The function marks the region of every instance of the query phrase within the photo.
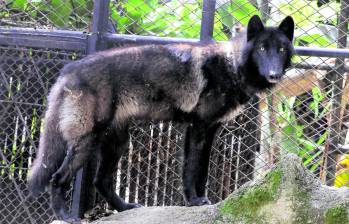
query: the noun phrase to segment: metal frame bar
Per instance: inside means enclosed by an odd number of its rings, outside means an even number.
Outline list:
[[[94,36],[99,36],[99,42],[110,44],[116,43],[129,44],[166,44],[185,43],[194,44],[202,42],[198,39],[164,37],[148,36],[117,34],[105,33],[97,31],[91,34],[85,32],[73,31],[55,30],[51,31],[31,28],[20,28],[6,29],[0,27],[0,45],[32,47],[57,49],[68,50],[86,50],[91,53],[93,52],[91,44],[96,40]],[[326,48],[308,47],[303,47],[297,46],[295,49],[296,54],[300,56],[323,57],[338,58],[336,57],[349,58],[349,49]]]
[[[302,56],[306,56],[325,57],[329,57],[333,58],[340,57],[348,58],[349,56],[349,50],[347,49],[328,48],[324,48],[308,47],[302,47],[298,46],[296,47],[295,48],[296,54]]]
[[[326,184],[329,186],[333,186],[335,176],[336,168],[336,159],[337,154],[335,153],[340,143],[342,143],[340,138],[341,124],[341,119],[340,121],[342,107],[341,109],[342,92],[344,80],[345,68],[345,61],[343,57],[338,56],[335,61],[335,65],[336,69],[326,74],[326,78],[331,82],[330,86],[332,90],[332,109],[330,113],[330,117],[328,123],[330,132],[327,144],[328,148],[327,150],[326,173]],[[348,21],[347,19],[349,15],[349,0],[340,0],[340,13],[338,17],[337,27],[338,31],[337,48],[347,48],[348,26]]]
[[[112,34],[108,33],[102,36],[102,38],[109,44],[121,43],[122,44],[166,44],[187,43],[198,43],[201,41],[198,39],[176,38],[166,37],[146,36],[135,35],[117,34]]]
[[[89,54],[106,48],[104,47],[106,47],[104,43],[103,38],[101,38],[102,35],[107,32],[108,28],[109,10],[109,4],[110,0],[94,0],[93,18],[92,21],[92,31],[91,35],[88,40],[88,52]]]
[[[215,9],[216,4],[216,0],[204,0],[203,2],[202,15],[201,26],[200,37],[200,41],[212,41],[214,25]]]
[[[298,69],[304,69],[321,70],[330,71],[335,70],[338,68],[334,65],[317,65],[305,63],[296,63],[298,64],[294,64],[294,67]],[[345,71],[348,72],[349,72],[349,66],[344,66]]]
[[[52,31],[38,29],[28,28],[20,28],[6,29],[0,27],[0,45],[19,46],[31,47],[44,48],[48,48],[68,50],[84,50],[88,47],[86,41],[88,37],[88,34],[83,32],[71,31],[56,30]]]

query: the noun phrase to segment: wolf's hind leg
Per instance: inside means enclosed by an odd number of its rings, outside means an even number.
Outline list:
[[[61,132],[64,139],[67,143],[68,147],[67,153],[63,162],[59,169],[52,175],[51,184],[55,186],[65,185],[63,184],[70,182],[72,178],[87,160],[93,148],[93,144],[95,143],[95,132],[97,112],[96,103],[96,96],[86,89],[74,89],[66,87],[63,102],[59,109],[59,125],[58,127]]]
[[[74,221],[79,217],[71,217],[67,212],[65,201],[65,195],[70,185],[71,181],[73,177],[76,173],[83,165],[87,160],[91,153],[92,145],[94,142],[94,137],[91,133],[83,137],[77,142],[75,147],[71,146],[68,148],[67,153],[63,162],[60,168],[52,175],[51,182],[51,204],[56,214],[59,218],[64,220],[68,222]]]
[[[52,208],[59,219],[62,219],[66,221],[77,221],[78,219],[78,217],[71,217],[70,214],[67,213],[67,208],[66,199],[65,197],[67,192],[68,192],[70,185],[71,184],[64,184],[66,185],[56,186],[51,186],[50,191],[51,200],[51,204]]]
[[[99,163],[98,170],[95,178],[94,183],[98,191],[105,199],[112,208],[120,212],[129,209],[141,207],[141,205],[133,203],[126,203],[121,197],[117,195],[113,188],[113,180],[112,176],[116,170],[117,165],[123,153],[128,150],[129,138],[128,130],[129,129],[125,128],[121,130],[114,130],[110,131],[103,136],[101,140],[101,145],[100,149],[101,157]]]
[[[87,161],[89,157],[92,152],[94,142],[95,142],[94,136],[92,133],[86,135],[82,137],[76,142],[75,146],[69,146],[66,156],[62,164],[58,170],[52,175],[51,184],[57,187],[70,183],[72,179],[76,173]]]

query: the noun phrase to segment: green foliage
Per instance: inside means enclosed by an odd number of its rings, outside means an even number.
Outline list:
[[[27,0],[14,0],[12,4],[12,8],[15,9],[20,10],[24,10],[27,6]]]
[[[187,3],[179,1],[172,1],[160,4],[157,0],[142,1],[134,0],[129,0],[127,1],[120,1],[116,4],[111,4],[111,18],[116,24],[119,33],[145,35],[155,35],[173,37],[198,38],[200,32],[201,14],[202,2],[198,1],[194,3]]]
[[[337,38],[337,32],[329,32],[329,29],[335,29],[337,19],[337,15],[339,11],[339,4],[335,0],[329,4],[326,4],[318,8],[315,1],[294,0],[290,2],[284,2],[279,5],[278,8],[283,15],[291,15],[295,21],[296,26],[295,45],[317,46],[322,47],[335,47],[335,42]]]
[[[49,11],[48,15],[47,15],[50,20],[58,27],[64,27],[64,25],[69,23],[69,17],[72,13],[73,9],[70,0],[52,0],[50,5],[47,6]]]
[[[215,34],[216,40],[226,40],[230,38],[227,34],[223,32],[224,28],[224,26],[230,28],[232,28],[237,21],[243,25],[247,25],[249,20],[252,15],[259,15],[260,17],[260,13],[257,9],[257,8],[250,4],[248,0],[238,0],[236,1],[231,1],[221,5],[217,10],[216,21],[217,21],[215,25]]]
[[[118,32],[124,34],[152,35],[173,37],[194,38],[199,38],[202,12],[202,0],[192,1],[126,0],[111,1],[110,6],[110,17]],[[295,45],[299,45],[327,47],[335,47],[335,43],[337,39],[337,32],[335,26],[340,5],[335,0],[318,8],[315,1],[293,0],[290,2],[278,1],[271,4],[272,16],[267,22],[275,25],[275,20],[279,21],[283,16],[290,15],[294,18],[296,25],[296,32]],[[15,13],[22,12],[28,17],[20,20],[36,21],[38,25],[62,28],[87,29],[92,17],[93,0],[7,0],[5,6],[7,10],[0,10],[0,19],[10,17]],[[247,0],[236,0],[234,1],[222,1],[222,4],[218,5],[215,19],[214,34],[216,40],[228,40],[231,34],[231,30],[237,23],[246,26],[250,17],[255,14],[260,15],[259,10]]]
[[[52,0],[48,1],[44,0],[9,0],[6,5],[0,7],[6,7],[6,10],[0,10],[0,19],[9,18],[16,20],[17,18],[12,15],[20,12],[26,17],[21,17],[20,21],[24,20],[29,22],[36,21],[35,25],[44,26],[51,26],[59,28],[73,28],[77,29],[86,28],[89,23],[91,19],[92,12],[93,6],[93,0]]]
[[[308,167],[312,171],[316,170],[321,163],[322,150],[320,150],[321,147],[325,142],[327,138],[328,134],[327,132],[323,133],[316,141],[307,137],[304,133],[305,128],[304,125],[300,124],[298,120],[294,111],[295,106],[302,102],[297,102],[296,97],[287,98],[282,96],[282,102],[278,105],[277,110],[278,114],[277,119],[277,123],[281,128],[281,134],[282,132],[280,147],[284,150],[288,152],[294,153],[300,156],[303,160],[304,165]],[[312,97],[313,99],[309,106],[312,111],[314,120],[321,119],[328,111],[330,107],[330,103],[328,103],[321,109],[320,105],[324,105],[325,94],[322,93],[319,87],[314,87],[312,90]]]

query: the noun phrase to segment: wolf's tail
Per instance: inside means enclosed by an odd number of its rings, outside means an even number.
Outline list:
[[[33,195],[37,195],[45,190],[45,187],[48,185],[52,175],[57,171],[59,167],[62,163],[65,157],[67,146],[66,142],[63,138],[62,134],[59,129],[59,108],[61,104],[62,98],[62,91],[60,87],[58,82],[52,89],[50,94],[48,98],[48,108],[45,115],[44,126],[44,130],[41,136],[39,145],[39,149],[37,153],[36,158],[30,170],[28,180],[28,187]]]

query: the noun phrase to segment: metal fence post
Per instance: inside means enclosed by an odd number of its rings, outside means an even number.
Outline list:
[[[267,0],[262,0],[260,5],[260,9],[263,23],[266,24],[266,23],[270,16],[269,2],[271,1]]]
[[[332,107],[333,109],[330,114],[329,128],[330,132],[328,140],[327,148],[326,174],[326,183],[328,186],[332,186],[335,178],[336,166],[336,158],[337,154],[336,152],[341,142],[340,136],[341,126],[340,118],[341,110],[341,102],[343,86],[343,77],[346,71],[345,68],[345,57],[337,57],[335,63],[335,69],[327,74],[326,73],[326,78],[329,82],[327,85],[331,87],[332,91],[333,102]],[[341,5],[340,12],[338,16],[338,23],[337,27],[338,31],[338,37],[337,48],[346,48],[347,46],[348,27],[349,5],[349,0],[341,0]]]
[[[211,41],[213,37],[214,20],[215,12],[216,0],[204,0],[203,3],[202,15],[201,26],[200,37],[200,41]]]
[[[108,30],[109,8],[109,6],[110,0],[94,0],[93,18],[92,23],[92,31],[91,35],[88,39],[88,51],[87,49],[88,54],[94,53],[95,52],[99,50],[103,50],[106,47],[102,38],[102,35]]]
[[[96,191],[93,185],[93,181],[94,175],[96,171],[97,162],[94,160],[90,160],[83,168],[79,170],[75,178],[74,186],[73,191],[71,213],[74,217],[83,217],[84,213],[90,209],[94,208],[96,196]],[[94,0],[93,16],[92,23],[92,31],[91,35],[87,39],[87,54],[91,54],[97,51],[105,49],[106,45],[102,38],[103,33],[107,32],[108,27],[109,11],[109,6],[110,0]]]

